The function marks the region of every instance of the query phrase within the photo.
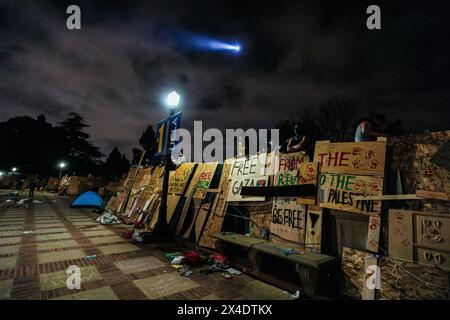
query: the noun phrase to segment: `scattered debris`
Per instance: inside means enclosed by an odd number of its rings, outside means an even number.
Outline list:
[[[90,256],[86,256],[85,259],[90,260],[92,260],[96,259],[97,255],[88,255]]]
[[[123,238],[126,239],[131,239],[133,235],[132,231],[133,230],[130,229],[126,230],[123,234]]]
[[[183,252],[167,252],[169,253],[165,253],[164,256],[165,258],[169,260],[173,260],[176,256],[180,256],[182,253]]]
[[[178,256],[174,258],[173,259],[171,262],[171,264],[181,264],[183,260],[186,257],[182,256]]]
[[[181,268],[179,268],[181,269],[177,271],[182,275],[184,275],[188,270],[189,272],[190,266],[186,265],[185,265]]]
[[[104,214],[96,219],[96,222],[98,222],[103,225],[119,224],[121,223],[117,217],[110,211],[106,211]]]
[[[233,268],[229,267],[231,268],[227,268],[226,271],[231,275],[240,275],[242,272]]]
[[[193,272],[189,270],[185,272],[181,275],[185,277],[190,277],[193,273]]]
[[[25,199],[21,199],[15,203],[18,205],[21,205],[25,203],[26,202],[30,202],[30,199],[28,198],[23,198]]]
[[[26,230],[21,233],[26,235],[28,234],[32,234],[36,233],[32,230]]]
[[[195,266],[199,265],[203,263],[203,259],[202,259],[197,251],[193,250],[185,252],[182,254],[183,258],[183,263],[187,264],[191,266]]]
[[[299,299],[300,297],[300,290],[298,290],[295,292],[296,293],[290,296],[295,299]]]
[[[295,252],[295,250],[291,248],[287,248],[283,250],[283,253],[288,256],[289,255],[294,254]]]
[[[226,273],[223,273],[222,276],[227,279],[232,279],[233,278],[230,274]]]
[[[209,258],[209,263],[215,265],[215,266],[220,268],[225,269],[229,267],[229,258],[224,255],[220,253],[213,253]]]

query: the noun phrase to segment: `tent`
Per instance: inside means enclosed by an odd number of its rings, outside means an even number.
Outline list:
[[[104,207],[104,203],[100,196],[95,192],[91,191],[89,191],[82,194],[77,198],[74,200],[71,206],[74,207],[93,207],[100,208]]]

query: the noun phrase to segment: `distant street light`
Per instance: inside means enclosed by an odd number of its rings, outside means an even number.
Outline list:
[[[59,180],[61,180],[62,176],[62,170],[66,167],[66,163],[65,162],[61,162],[58,164],[59,170],[60,168],[59,173]]]
[[[16,172],[17,171],[17,167],[13,167],[12,170],[12,172]]]

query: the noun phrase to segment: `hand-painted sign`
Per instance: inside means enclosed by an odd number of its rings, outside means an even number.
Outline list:
[[[178,137],[173,137],[172,134],[173,131],[180,128],[181,120],[181,116],[182,112],[181,111],[165,119],[158,122],[156,134],[156,147],[155,156],[160,156],[165,154],[171,151],[178,141],[177,142]]]
[[[162,184],[164,169],[164,167],[155,167],[152,173],[148,184],[145,189],[146,192],[153,193],[161,192],[162,190]]]
[[[287,198],[279,198],[274,200],[272,210],[272,217],[270,225],[271,240],[281,242],[293,242],[304,246],[305,238],[305,220],[306,206],[297,204],[295,199]]]
[[[364,196],[381,195],[383,187],[383,178],[379,177],[350,175],[344,174],[334,174],[322,174],[319,178],[319,186],[318,199],[320,206],[328,208],[359,213],[379,213],[381,210],[381,202],[374,200],[355,200],[354,197],[362,195]]]
[[[267,154],[265,152],[260,154],[251,156],[247,158],[246,157],[234,159],[231,165],[230,173],[229,177],[230,181],[228,196],[226,201],[264,201],[266,197],[242,197],[240,193],[242,186],[249,187],[267,186],[268,182],[268,176],[265,175],[265,170]]]
[[[183,163],[176,169],[172,177],[170,178],[169,183],[169,194],[171,194],[182,195],[184,191],[195,166],[195,164],[193,163]]]
[[[299,164],[295,170],[287,171],[281,171],[275,175],[274,180],[274,186],[286,186],[306,184],[316,184],[317,182],[318,163],[314,162],[306,162],[306,163]]]
[[[267,154],[262,152],[261,154],[248,157],[244,157],[236,159],[234,159],[230,172],[229,178],[231,179],[243,177],[256,176],[261,176],[265,175],[265,170]]]
[[[264,201],[266,197],[256,196],[241,196],[240,194],[242,187],[263,187],[268,185],[268,176],[247,176],[249,177],[244,176],[244,177],[235,178],[231,180],[227,197],[227,201]]]
[[[319,162],[322,173],[346,173],[356,175],[371,175],[384,176],[386,142],[384,141],[339,143],[331,143],[328,141],[317,141],[315,147],[314,162]]]
[[[197,184],[196,189],[194,192],[193,198],[200,199],[204,199],[206,195],[206,191],[209,187],[213,178],[218,164],[217,162],[212,162],[214,163],[204,163],[198,176]]]

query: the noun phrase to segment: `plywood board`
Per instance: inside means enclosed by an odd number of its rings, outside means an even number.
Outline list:
[[[220,190],[217,196],[217,201],[215,205],[212,209],[203,231],[198,242],[200,246],[211,248],[215,248],[216,240],[210,237],[210,235],[221,231],[223,222],[225,216],[227,205],[226,199],[229,188],[228,187],[230,180],[228,179],[231,166],[232,162],[229,160],[224,163],[220,180],[219,187]]]
[[[285,153],[273,152],[268,155],[267,160],[267,170],[266,174],[275,175],[286,172],[298,171],[301,164],[308,162],[309,158],[305,152]]]
[[[450,142],[450,130],[446,131],[432,132],[425,132],[418,134],[389,138],[389,144],[392,149],[392,160],[389,166],[394,170],[400,170],[403,192],[407,194],[415,194],[417,190],[421,190],[439,193],[450,193],[450,171],[433,162],[433,157],[444,144]],[[420,201],[412,201],[405,204],[405,209],[426,211],[450,213],[450,204],[447,202],[442,202],[430,200],[424,200]]]
[[[320,164],[322,173],[346,173],[356,175],[371,175],[384,176],[386,149],[386,141],[330,143],[329,141],[318,141],[315,146],[314,161]]]
[[[378,253],[379,247],[380,232],[381,222],[381,216],[377,214],[371,214],[369,218],[368,230],[366,242],[366,249],[372,252],[377,253]]]
[[[202,204],[202,205],[198,211],[197,214],[195,221],[195,229],[194,227],[195,235],[195,242],[198,243],[202,234],[205,224],[210,213],[210,211],[213,206],[214,201],[217,196],[218,195],[214,195],[207,203]]]
[[[314,206],[312,205],[307,208],[306,220],[305,243],[305,249],[310,252],[321,253],[321,247],[322,225],[322,219],[323,209],[319,206]]]
[[[218,162],[213,162],[211,163],[204,163],[202,167],[198,177],[197,178],[197,182],[196,189],[194,192],[193,198],[202,199],[204,199],[206,195],[207,191],[207,190],[210,186],[211,182],[213,178],[218,165]]]
[[[183,224],[180,229],[182,232],[188,223],[187,227],[182,235],[183,238],[188,238],[194,226],[197,216],[199,209],[200,211],[202,200],[200,199],[192,199],[192,204],[190,208],[188,209],[193,211],[193,215],[192,215],[190,220],[188,221],[185,219]]]
[[[193,172],[195,167],[195,163],[183,163],[176,169],[172,177],[170,178],[169,183],[169,194],[172,194],[181,195],[185,192],[186,186]]]
[[[388,232],[388,238],[389,255],[395,257],[410,261],[413,261],[413,224],[412,219],[413,212],[405,210],[389,209]]]
[[[415,238],[417,245],[422,247],[446,252],[450,254],[450,216],[438,215],[432,215],[430,214],[426,215],[419,212],[414,213],[414,222],[416,234]]]
[[[161,192],[162,191],[162,187],[164,171],[164,167],[162,166],[158,166],[153,169],[152,173],[147,186],[146,186],[145,190],[150,192],[153,193]]]
[[[167,210],[166,221],[169,225],[172,219],[181,196],[175,195],[168,195],[167,202]]]
[[[379,271],[378,265],[378,261],[375,255],[366,252],[364,263],[365,277],[362,288],[361,299],[364,300],[375,300],[375,290],[381,288],[381,275]]]
[[[318,201],[321,207],[357,213],[380,213],[381,209],[381,201],[377,200],[356,200],[355,197],[361,195],[365,196],[378,195],[382,195],[383,185],[383,178],[381,177],[362,176],[345,174],[337,174],[331,173],[320,175],[319,182]]]
[[[179,236],[181,232],[181,230],[185,222],[185,219],[191,205],[191,201],[193,200],[193,196],[197,183],[198,177],[203,165],[201,162],[197,167],[192,178],[188,188],[186,192],[186,200],[184,204],[176,230],[176,235]]]
[[[272,218],[270,224],[270,230],[271,240],[275,242],[285,242],[287,241],[292,242],[298,245],[304,245],[305,241],[305,224],[306,206],[298,204],[294,198],[278,198],[273,201],[272,214]]]

